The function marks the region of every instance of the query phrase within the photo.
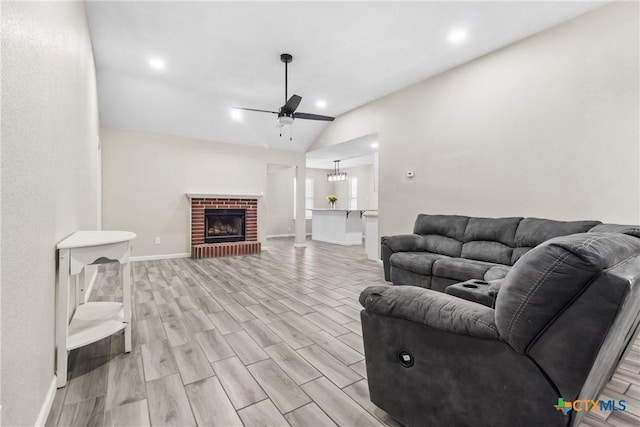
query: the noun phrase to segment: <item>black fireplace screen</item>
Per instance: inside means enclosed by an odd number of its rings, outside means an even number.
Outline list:
[[[246,211],[243,209],[205,209],[205,243],[217,243],[245,241],[245,221]]]

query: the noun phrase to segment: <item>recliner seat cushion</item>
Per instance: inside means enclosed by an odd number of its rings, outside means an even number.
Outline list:
[[[432,265],[437,260],[449,258],[447,256],[425,252],[397,252],[390,256],[390,261],[392,268],[399,268],[416,273],[426,275],[432,275]]]
[[[503,244],[503,243],[491,241],[473,241],[462,244],[461,257],[466,259],[490,262],[498,264],[509,265],[511,261],[513,250],[512,248]]]
[[[432,269],[432,274],[439,277],[457,280],[458,281],[465,281],[471,279],[484,279],[484,276],[487,271],[497,264],[460,258],[446,258],[434,262]]]
[[[506,276],[511,269],[511,267],[507,266],[497,265],[492,267],[485,273],[484,280],[487,281],[491,281],[495,280],[502,279]]]

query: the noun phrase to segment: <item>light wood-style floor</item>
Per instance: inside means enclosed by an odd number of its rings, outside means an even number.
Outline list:
[[[133,263],[134,299],[133,352],[124,355],[122,334],[71,352],[68,385],[58,391],[46,426],[165,426],[169,425],[186,426],[363,426],[398,425],[384,412],[369,402],[360,322],[358,297],[361,290],[370,285],[384,284],[381,265],[366,258],[362,247],[344,247],[309,241],[306,249],[294,249],[292,239],[270,239],[259,255],[202,260],[178,259]],[[627,400],[627,412],[591,414],[585,426],[640,426],[640,345],[636,343],[634,349],[603,393],[603,398]],[[92,300],[121,299],[117,264],[101,270]]]

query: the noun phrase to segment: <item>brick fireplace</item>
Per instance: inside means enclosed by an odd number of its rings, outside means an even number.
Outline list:
[[[252,254],[261,252],[261,243],[257,241],[257,231],[258,197],[242,196],[188,195],[191,205],[191,257],[195,259],[217,257]]]

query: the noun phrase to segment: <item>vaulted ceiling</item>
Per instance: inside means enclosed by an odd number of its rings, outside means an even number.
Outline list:
[[[231,115],[233,105],[276,111],[284,102],[284,66],[278,58],[281,53],[291,53],[294,58],[289,67],[289,93],[303,96],[298,111],[337,116],[383,96],[558,24],[600,6],[606,2],[580,1],[546,2],[277,2],[97,2],[89,1],[86,5],[97,70],[100,117],[102,126],[295,151],[305,151],[328,123],[298,119],[280,133],[271,114],[244,111],[238,118]],[[316,106],[317,101],[326,101],[326,108]]]

